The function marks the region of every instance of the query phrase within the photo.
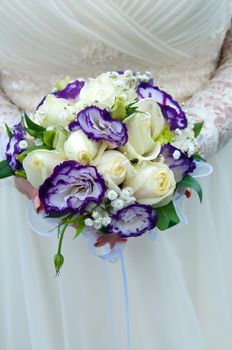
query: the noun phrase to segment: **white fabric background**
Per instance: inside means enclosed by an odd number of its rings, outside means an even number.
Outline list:
[[[201,206],[195,196],[186,203],[186,212],[189,218],[189,225],[176,227],[169,231],[159,234],[157,240],[152,241],[147,237],[130,240],[125,252],[125,256],[128,278],[132,335],[132,350],[163,350],[229,350],[232,346],[232,300],[231,255],[232,237],[230,228],[231,224],[231,192],[228,197],[231,166],[228,161],[231,148],[231,143],[211,161],[214,167],[214,172],[209,179],[205,179],[202,183],[206,198]],[[60,277],[55,279],[52,257],[56,250],[57,240],[38,236],[29,231],[25,220],[26,200],[13,189],[1,186],[1,198],[0,273],[1,277],[0,300],[1,311],[0,318],[0,340],[1,348],[9,350],[37,350],[110,349],[111,345],[111,332],[102,262],[87,251],[87,242],[83,237],[73,243],[71,232],[66,235],[63,250],[65,257],[65,264]],[[118,349],[126,350],[126,344],[122,282],[119,264],[109,264],[113,293],[115,324],[118,340]]]

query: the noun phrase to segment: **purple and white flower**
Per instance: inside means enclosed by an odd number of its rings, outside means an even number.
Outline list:
[[[39,189],[39,196],[42,203],[47,214],[55,214],[73,212],[83,213],[88,204],[92,202],[99,203],[103,200],[106,190],[105,182],[94,166],[84,166],[75,161],[66,161],[59,165],[56,166],[51,176],[46,179]]]
[[[170,130],[174,130],[178,128],[181,129],[185,129],[187,126],[187,119],[185,114],[178,102],[175,101],[170,95],[156,87],[155,87],[148,83],[140,83],[138,86],[137,94],[139,98],[154,98],[159,105],[163,114],[163,115],[167,122],[170,128]]]
[[[155,211],[151,206],[147,205],[137,204],[137,203],[128,206],[118,211],[114,216],[113,214],[111,224],[107,228],[109,235],[114,233],[121,237],[135,237],[139,236],[152,229],[156,226],[157,219],[157,215]]]
[[[57,91],[53,93],[56,97],[65,99],[70,100],[75,100],[79,96],[80,92],[83,87],[85,83],[84,81],[77,80],[68,84],[63,90]]]
[[[196,165],[193,159],[189,158],[177,148],[169,144],[167,144],[162,146],[161,150],[160,155],[163,156],[165,164],[169,166],[169,168],[173,171],[176,182],[179,182],[186,175],[193,172],[196,167]]]
[[[101,140],[104,140],[109,142],[116,146],[122,146],[126,144],[128,140],[127,128],[126,128],[125,124],[120,121],[112,119],[109,112],[105,109],[101,109],[96,106],[91,106],[84,109],[78,113],[77,118],[80,127],[85,133],[89,138],[97,142]]]
[[[22,123],[20,122],[13,127],[13,134],[11,138],[9,140],[6,147],[6,158],[9,164],[14,171],[19,170],[21,167],[21,163],[17,160],[17,156],[28,146],[26,146],[27,142],[25,142],[25,148],[23,140],[24,141],[26,137],[26,132],[24,128]]]
[[[83,87],[85,83],[84,81],[77,80],[68,84],[64,89],[54,92],[50,93],[58,98],[61,98],[69,100],[74,100],[78,98],[81,90]],[[47,96],[44,96],[36,108],[37,111],[41,105],[43,105],[44,102]]]

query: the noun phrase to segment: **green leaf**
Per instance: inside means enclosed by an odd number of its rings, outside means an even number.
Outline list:
[[[0,179],[1,179],[14,175],[14,171],[13,170],[9,165],[7,161],[8,160],[4,160],[0,162]]]
[[[126,117],[128,117],[138,111],[138,107],[137,106],[133,106],[136,101],[134,101],[134,102],[126,106],[125,105],[126,113]]]
[[[166,230],[171,227],[174,226],[180,222],[179,218],[177,214],[174,206],[172,201],[167,205],[159,208],[155,208],[158,218],[157,223],[157,227],[162,231]]]
[[[26,179],[27,179],[26,172],[24,171],[15,171],[15,176],[20,177]]]
[[[206,159],[205,159],[201,156],[199,154],[195,154],[191,157],[195,160],[198,161],[206,162]]]
[[[68,213],[61,213],[63,214],[59,213],[61,214],[50,214],[44,217],[45,218],[60,218],[66,215]]]
[[[46,130],[45,128],[35,123],[30,119],[26,113],[24,113],[24,115],[22,119],[27,132],[33,137],[42,138],[44,133]]]
[[[111,116],[113,119],[122,120],[126,117],[126,109],[125,104],[123,98],[119,96],[118,98],[117,96],[115,103],[112,108],[110,112]]]
[[[193,129],[195,138],[197,138],[201,131],[204,123],[203,122],[199,122],[194,124],[194,128]]]
[[[85,226],[85,218],[82,216],[80,216],[78,222],[78,227],[76,228],[76,232],[74,237],[72,238],[74,239],[78,237],[82,232]]]
[[[200,201],[201,202],[202,202],[203,196],[203,192],[201,186],[197,180],[189,175],[186,175],[178,184],[177,182],[176,188],[193,188],[191,189],[195,190],[199,197]]]
[[[50,131],[46,131],[43,136],[43,141],[45,144],[46,145],[49,147],[53,148],[53,142],[55,137],[56,131],[54,130],[48,130]]]
[[[16,157],[19,162],[20,160],[21,164],[23,161],[29,153],[35,150],[42,149],[51,150],[52,148],[45,145],[41,145],[43,146],[32,146],[28,148],[21,153]]]
[[[62,129],[58,129],[55,131],[55,135],[53,141],[53,148],[60,153],[64,153],[64,144],[67,139],[69,134],[66,130]]]
[[[8,123],[5,123],[5,127],[9,138],[10,138],[14,135],[13,134],[8,125],[6,124]]]

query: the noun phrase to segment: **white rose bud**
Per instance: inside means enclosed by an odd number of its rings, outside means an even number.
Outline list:
[[[38,109],[35,114],[34,121],[39,124],[46,128],[50,126],[56,127],[60,126],[65,127],[69,125],[69,124],[75,117],[74,113],[67,107],[69,107],[69,103],[65,100],[57,97],[53,95],[48,95],[43,103]]]
[[[143,112],[150,116],[151,128],[151,136],[154,140],[160,134],[163,129],[165,124],[163,115],[159,106],[152,98],[145,98],[140,100],[133,106],[137,106],[139,111]]]
[[[102,175],[108,174],[116,185],[120,185],[125,179],[128,173],[128,176],[133,176],[135,175],[135,171],[133,166],[131,165],[129,160],[121,153],[117,151],[113,150],[109,150],[105,152],[104,151],[103,155],[97,164],[98,169]]]
[[[77,130],[71,134],[67,140],[64,144],[64,151],[68,159],[73,160],[75,160],[80,163],[86,165],[90,164],[92,160],[97,154],[100,144],[91,140],[84,134],[82,130]]]
[[[111,82],[110,79],[104,78],[106,79],[102,79],[100,75],[98,78],[89,80],[90,81],[86,82],[80,93],[80,100],[85,104],[90,105],[96,102],[107,106],[111,108],[114,103],[115,99],[115,90],[114,86]]]
[[[45,179],[51,175],[55,166],[61,163],[67,159],[61,156],[58,152],[41,149],[39,149],[29,153],[26,157],[23,162],[23,167],[26,173],[28,181],[35,187],[37,188],[43,183]]]
[[[162,163],[154,162],[149,162],[148,164],[142,167],[136,165],[137,175],[132,178],[128,178],[125,183],[128,186],[132,187],[134,190],[134,195],[138,203],[151,205],[162,206],[168,204],[172,198],[176,185],[173,172],[171,170],[168,166]]]
[[[160,133],[163,129],[164,125],[164,118],[158,105],[153,99],[149,98],[145,98],[136,103],[134,106],[138,107],[138,112],[123,120],[126,124],[128,131],[128,142],[125,146],[121,148],[121,151],[126,153],[129,159],[150,160],[154,160],[158,155],[160,151],[160,143],[155,141],[155,139]]]

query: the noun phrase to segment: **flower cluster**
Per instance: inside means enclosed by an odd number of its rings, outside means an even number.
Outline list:
[[[0,164],[0,172],[6,176],[13,174],[27,179],[37,190],[40,206],[49,218],[54,217],[59,218],[59,248],[55,258],[56,269],[59,270],[64,260],[61,254],[61,245],[66,226],[73,225],[76,229],[76,237],[83,231],[88,230],[97,236],[95,247],[109,243],[111,248],[117,244],[125,243],[127,238],[139,236],[155,228],[166,229],[180,222],[175,207],[174,195],[179,191],[188,188],[194,188],[201,198],[201,188],[194,178],[194,173],[199,164],[203,161],[199,154],[199,145],[197,139],[203,123],[194,123],[185,113],[180,104],[168,94],[155,86],[150,73],[141,74],[127,70],[123,72],[108,72],[87,80],[76,80],[57,83],[57,89],[43,99],[32,116],[24,115],[21,122],[11,129],[7,126],[9,140],[6,150],[6,160]]]

